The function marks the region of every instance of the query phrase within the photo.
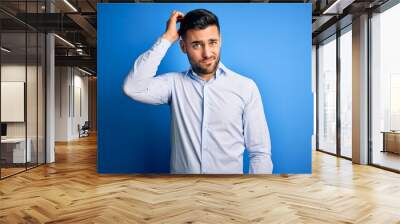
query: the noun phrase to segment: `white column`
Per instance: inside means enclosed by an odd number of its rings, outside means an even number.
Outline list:
[[[365,14],[353,19],[352,30],[353,34],[352,35],[352,64],[353,62],[352,71],[353,75],[352,80],[352,93],[353,97],[352,104],[352,161],[358,164],[368,164],[368,16]]]
[[[50,163],[55,162],[55,147],[54,143],[55,127],[55,49],[54,34],[50,33],[46,35],[46,60],[47,64],[46,69],[46,163]],[[54,8],[53,4],[48,0],[46,6],[48,8],[47,12],[53,12]]]

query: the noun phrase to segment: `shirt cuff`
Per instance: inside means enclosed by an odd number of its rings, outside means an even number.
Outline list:
[[[250,158],[250,165],[249,174],[272,174],[273,168],[273,164],[271,158],[271,156],[267,154],[267,155],[258,156],[256,157]]]

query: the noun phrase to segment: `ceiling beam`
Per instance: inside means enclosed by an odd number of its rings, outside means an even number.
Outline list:
[[[95,58],[88,56],[55,56],[55,65],[58,66],[76,66],[87,67],[91,69],[92,71],[96,71],[97,63],[96,58]]]

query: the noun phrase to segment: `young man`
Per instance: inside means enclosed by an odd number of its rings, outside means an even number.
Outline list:
[[[244,148],[248,149],[250,160],[250,174],[267,174],[272,173],[271,148],[269,133],[263,109],[260,93],[255,83],[250,79],[240,75],[226,68],[220,61],[221,38],[218,18],[208,10],[198,9],[189,12],[184,16],[182,12],[174,11],[167,22],[167,28],[165,32],[150,49],[138,57],[125,80],[123,88],[126,95],[137,101],[150,104],[169,104],[171,108],[171,140],[172,144],[171,161],[171,172],[196,174],[200,173],[237,174],[243,173],[243,156]],[[180,46],[183,52],[187,55],[191,68],[184,72],[173,72],[155,76],[159,65],[170,46],[180,38]],[[176,28],[179,21],[180,27],[179,32]]]

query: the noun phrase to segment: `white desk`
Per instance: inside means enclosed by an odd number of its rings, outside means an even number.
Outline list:
[[[25,149],[25,138],[7,138],[5,139],[1,139],[2,148],[3,147],[13,147],[12,152],[13,150],[12,157],[13,157],[12,162],[15,163],[20,163],[31,162],[31,148],[32,142],[30,138],[27,138],[27,143],[26,152]],[[27,158],[27,161],[24,160]]]

